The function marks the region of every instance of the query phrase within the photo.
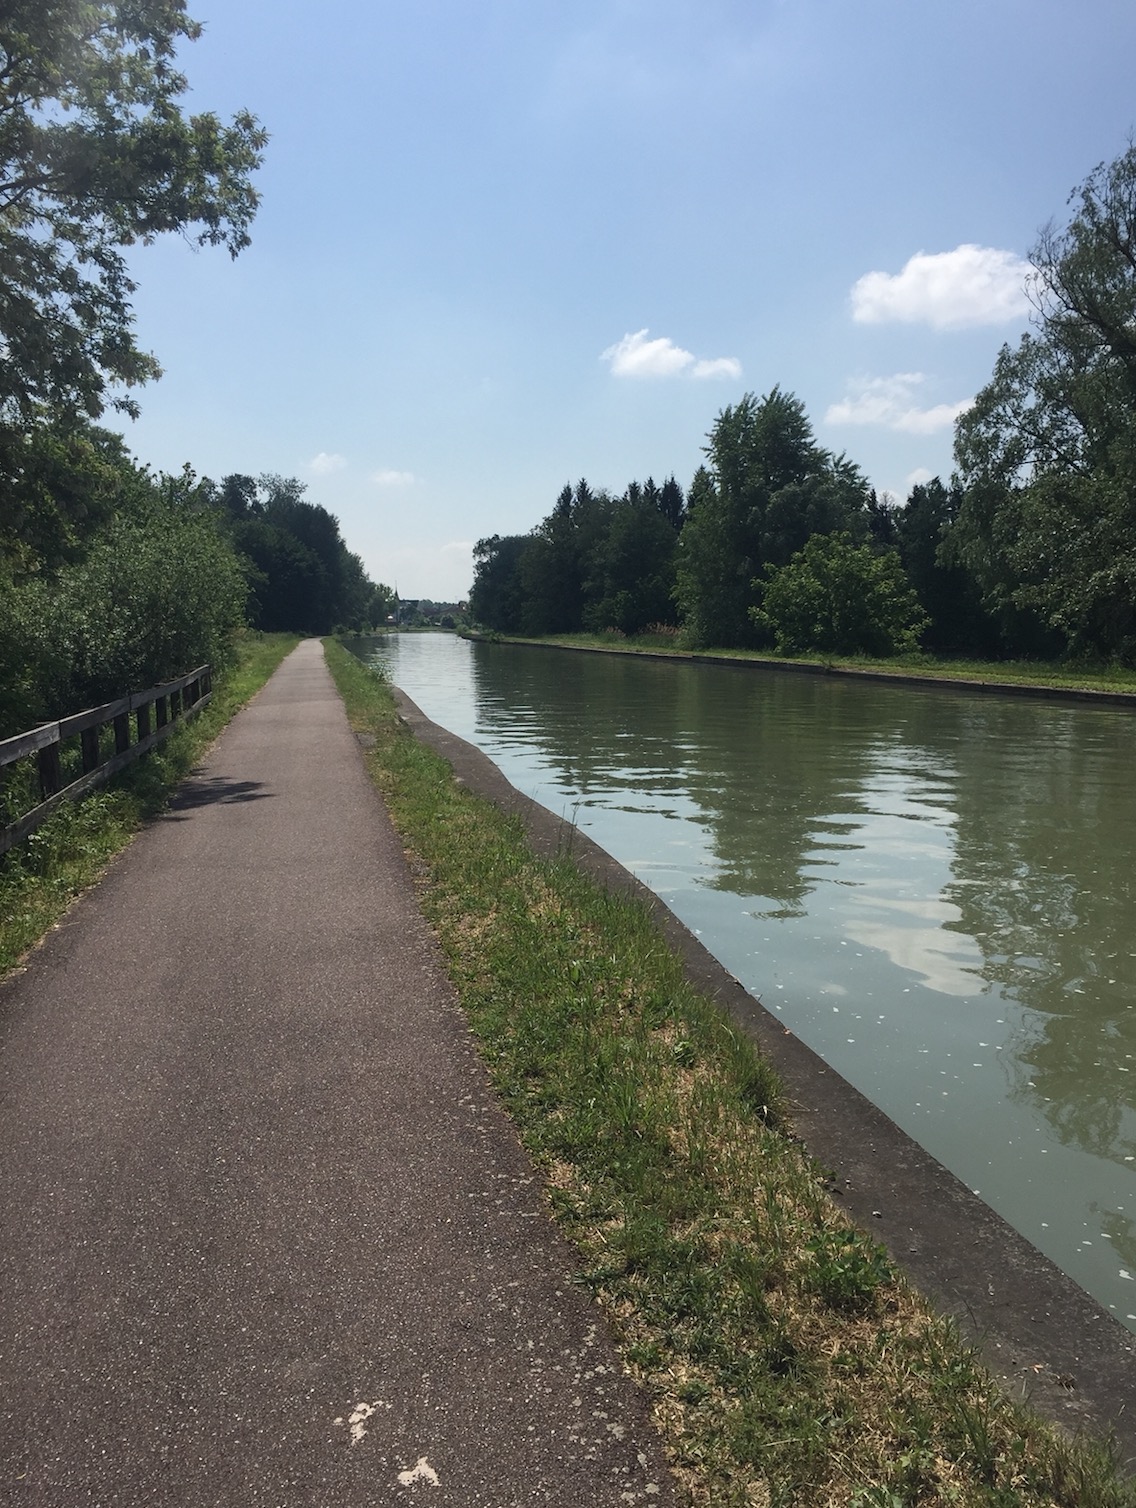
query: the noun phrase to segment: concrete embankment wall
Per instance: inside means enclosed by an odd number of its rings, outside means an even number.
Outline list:
[[[879,670],[801,661],[735,655],[626,649],[557,643],[544,640],[510,639],[509,643],[570,653],[614,655],[618,657],[682,663],[697,663],[729,668],[785,674],[832,677],[955,693],[997,695],[1051,701],[1069,701],[1106,706],[1126,706],[1136,708],[1136,693],[1016,682],[992,681],[920,674],[916,672]]]

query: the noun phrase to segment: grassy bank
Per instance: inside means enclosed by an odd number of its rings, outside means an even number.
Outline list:
[[[838,670],[863,671],[905,677],[976,681],[994,685],[1026,685],[1072,690],[1136,693],[1136,669],[1113,665],[1023,660],[991,661],[940,658],[925,653],[882,659],[814,655],[782,656],[742,649],[727,650],[715,649],[693,651],[683,648],[678,634],[646,634],[630,637],[614,633],[586,634],[581,633],[527,638],[487,635],[503,642],[543,644],[628,653],[666,654],[681,658],[697,654],[701,658],[781,666],[799,664]]]
[[[174,788],[237,710],[255,694],[298,641],[296,636],[248,634],[239,641],[233,667],[215,679],[213,699],[200,715],[182,727],[159,747],[112,782],[76,804],[66,803],[25,842],[0,858],[0,977],[10,970],[68,908],[75,896],[96,880],[109,860],[122,849],[146,818],[160,810]]]
[[[601,891],[567,860],[534,860],[516,823],[454,782],[447,765],[403,730],[386,686],[335,643],[327,654],[354,727],[375,737],[367,758],[407,846],[424,909],[442,942],[454,980],[497,1087],[546,1183],[549,1207],[580,1253],[580,1278],[607,1311],[627,1365],[644,1386],[689,1503],[734,1508],[792,1504],[898,1508],[902,1505],[1136,1505],[1136,1489],[1118,1480],[1107,1450],[1063,1439],[1005,1396],[949,1324],[935,1317],[892,1269],[881,1246],[848,1224],[827,1194],[825,1176],[793,1138],[775,1078],[717,1009],[687,987],[681,967],[639,906]]]

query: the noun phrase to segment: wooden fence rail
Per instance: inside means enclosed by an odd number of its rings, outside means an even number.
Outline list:
[[[75,799],[100,785],[172,733],[180,720],[194,715],[206,705],[212,696],[211,669],[207,664],[169,682],[32,729],[0,742],[0,769],[35,756],[41,802],[0,831],[0,855],[29,836],[63,801]],[[64,785],[62,742],[79,735],[82,774]],[[114,753],[103,753],[103,729],[113,726]]]

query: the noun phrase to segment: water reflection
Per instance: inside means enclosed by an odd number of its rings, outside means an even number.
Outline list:
[[[954,898],[961,909],[963,926],[978,939],[988,986],[1030,1008],[1015,1046],[1016,1069],[1011,1094],[1037,1105],[1061,1141],[1131,1168],[1136,1155],[1136,902],[1136,809],[1130,784],[1133,725],[1130,716],[1052,706],[1035,711],[1030,743],[1021,738],[1021,720],[998,705],[990,710],[958,789],[959,837]]]
[[[1129,782],[1136,724],[1131,713],[683,664],[566,654],[416,636],[388,643],[394,677],[431,716],[481,745],[519,786],[555,810],[567,811],[669,902],[738,977],[830,1061],[1128,1323],[1136,1326],[1136,884],[1136,800]]]

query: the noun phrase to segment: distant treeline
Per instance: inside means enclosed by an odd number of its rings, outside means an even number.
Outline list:
[[[818,446],[801,402],[776,388],[762,399],[749,394],[720,413],[708,437],[706,459],[685,495],[672,478],[663,489],[632,484],[619,498],[581,483],[564,489],[550,514],[527,535],[485,538],[476,545],[471,614],[476,623],[506,633],[641,632],[655,625],[681,630],[687,644],[887,655],[921,646],[933,652],[987,657],[1071,655],[1136,663],[1136,145],[1118,159],[1095,169],[1076,192],[1068,226],[1046,230],[1031,254],[1034,330],[1000,352],[991,379],[955,425],[955,476],[914,487],[903,504],[876,497],[857,465]]]
[[[676,481],[633,483],[618,498],[583,481],[563,489],[551,513],[528,535],[485,538],[475,546],[475,577],[469,608],[475,622],[502,633],[539,634],[616,631],[625,635],[679,629],[691,646],[817,648],[888,655],[921,641],[938,652],[989,655],[1004,648],[1049,647],[1045,634],[1032,645],[1009,644],[982,603],[980,588],[964,566],[946,561],[940,549],[958,521],[960,490],[934,481],[914,489],[903,508],[881,502],[855,464],[818,446],[800,401],[776,389],[762,399],[749,395],[721,412],[708,439],[708,466],[698,470],[687,494]]]
[[[340,627],[361,630],[386,622],[395,602],[393,592],[368,580],[362,563],[341,538],[338,522],[324,507],[305,499],[303,483],[275,476],[231,476],[216,484],[185,469],[179,476],[155,475],[132,460],[120,436],[74,420],[65,425],[0,426],[0,736],[159,681],[204,662],[224,663],[235,630],[241,627],[320,634]]]

